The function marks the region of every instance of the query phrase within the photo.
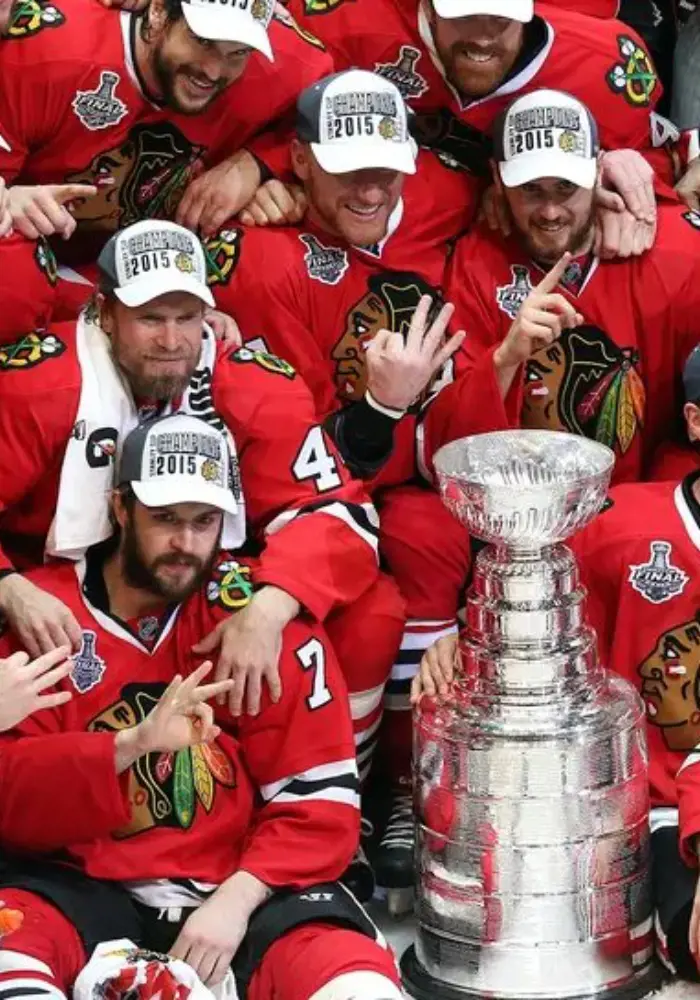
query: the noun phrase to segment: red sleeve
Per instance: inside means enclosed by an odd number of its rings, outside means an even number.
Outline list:
[[[581,581],[587,592],[586,607],[587,619],[597,634],[599,658],[603,666],[607,668],[611,661],[619,601],[620,584],[624,571],[621,556],[621,547],[609,543],[612,536],[604,511],[586,528],[568,542],[577,560]]]
[[[294,134],[292,116],[286,116],[277,122],[273,128],[259,134],[247,143],[248,150],[277,178],[288,181],[294,181],[294,176],[292,171],[290,151],[291,140]]]
[[[61,327],[57,325],[50,333],[44,331],[28,334],[0,348],[0,503],[0,524],[4,513],[27,498],[45,478],[47,473],[55,464],[57,456],[63,454],[73,426],[78,405],[78,390],[76,382],[70,377],[73,360],[63,364],[69,345]],[[62,386],[60,375],[49,371],[49,366],[55,366],[67,372],[67,383]],[[0,548],[0,569],[10,568],[12,564]],[[49,336],[52,355],[44,351]]]
[[[128,799],[116,772],[115,757],[115,734],[68,731],[64,707],[37,712],[13,730],[0,736],[0,841],[6,846],[26,851],[47,852],[63,848],[70,844],[107,836],[129,821]],[[0,658],[17,649],[12,637],[6,636],[0,642]]]
[[[295,251],[295,242],[302,248],[294,230],[283,228],[248,228],[228,224],[205,244],[209,266],[209,284],[219,309],[237,319],[245,346],[270,352],[288,361],[303,379],[313,396],[319,421],[337,408],[337,401],[329,375],[327,359],[310,328],[310,291],[308,278],[300,265],[304,254]],[[227,253],[233,264],[228,266]]]
[[[679,844],[681,856],[685,863],[691,867],[698,867],[698,858],[695,848],[695,839],[700,833],[700,749],[696,747],[685,759],[676,776],[676,787],[678,796],[679,812]]]
[[[0,304],[0,345],[14,341],[20,331],[47,328],[52,317],[57,296],[57,265],[55,257],[47,241],[43,238],[37,241],[27,239],[17,232],[12,236],[0,240]]]
[[[319,627],[312,629],[297,620],[285,629],[280,667],[283,696],[277,705],[265,700],[258,716],[245,715],[241,724],[241,749],[249,771],[259,789],[263,801],[239,866],[271,886],[302,887],[339,877],[350,862],[359,840],[359,783],[346,688],[330,642]]]
[[[275,585],[293,595],[319,622],[334,609],[354,601],[375,581],[377,574],[377,516],[360,483],[351,478],[336,450],[317,422],[313,401],[301,378],[277,357],[243,348],[220,356],[214,383],[214,404],[237,441],[248,520],[257,538],[266,543],[256,575],[260,582]]]

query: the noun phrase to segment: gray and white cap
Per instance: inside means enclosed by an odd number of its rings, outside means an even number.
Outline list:
[[[309,143],[316,159],[323,170],[332,174],[345,173],[363,169],[390,169],[407,174],[415,174],[417,147],[409,132],[407,107],[401,94],[395,85],[378,74],[363,70],[353,69],[326,77],[303,91],[298,99],[296,132],[299,138]]]
[[[226,515],[235,516],[238,510],[237,500],[229,487],[229,450],[226,436],[220,431],[198,418],[184,413],[177,413],[156,418],[139,425],[125,438],[117,472],[117,486],[130,484],[138,500],[147,507],[160,507],[183,503],[202,503],[219,509]]]
[[[268,30],[275,6],[275,0],[182,0],[182,9],[187,25],[192,33],[198,37],[210,41],[237,42],[263,53],[270,61],[274,61]]]
[[[501,118],[494,132],[494,155],[502,182],[506,188],[516,187],[541,178],[552,177],[566,180],[582,188],[591,189],[595,186],[598,168],[597,160],[600,147],[596,123],[587,107],[570,94],[560,91],[541,89],[524,95],[513,102]]]
[[[170,292],[186,292],[192,294],[211,307],[215,305],[213,296],[207,285],[207,271],[205,254],[201,242],[190,231],[174,223],[157,220],[146,220],[134,224],[114,234],[106,244],[98,258],[101,290],[113,293],[124,305],[134,308]]]

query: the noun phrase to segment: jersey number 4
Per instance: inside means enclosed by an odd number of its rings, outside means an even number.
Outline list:
[[[314,426],[308,433],[292,466],[292,471],[297,481],[302,481],[313,479],[316,489],[320,493],[334,489],[340,486],[342,481],[339,475],[335,458],[329,452],[321,426]]]
[[[313,637],[296,651],[296,655],[304,671],[312,671],[312,692],[306,699],[309,709],[313,711],[326,705],[334,698],[326,685],[325,664],[325,651],[323,645],[319,639]]]

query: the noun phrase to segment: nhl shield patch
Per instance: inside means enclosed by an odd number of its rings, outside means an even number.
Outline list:
[[[689,575],[671,563],[672,545],[666,541],[652,541],[650,548],[650,558],[648,562],[636,565],[631,565],[628,581],[634,589],[646,600],[654,604],[661,604],[681,594],[689,581]]]
[[[512,283],[508,285],[498,287],[496,291],[496,300],[499,308],[511,318],[515,319],[523,303],[533,288],[530,278],[530,273],[527,267],[520,265],[511,265]]]
[[[96,632],[89,630],[83,630],[81,650],[72,658],[73,667],[69,676],[74,687],[80,694],[84,694],[98,685],[102,679],[106,668],[106,662],[96,653]]]
[[[304,257],[308,275],[312,279],[328,285],[335,285],[339,283],[349,267],[348,255],[346,251],[336,247],[325,247],[315,236],[308,234],[300,234],[299,239],[307,248],[307,252]]]
[[[77,91],[72,103],[73,110],[77,117],[88,130],[95,131],[108,128],[120,122],[126,115],[128,110],[126,104],[116,96],[115,92],[120,80],[119,74],[115,72],[102,71],[100,75],[100,84],[93,90]]]

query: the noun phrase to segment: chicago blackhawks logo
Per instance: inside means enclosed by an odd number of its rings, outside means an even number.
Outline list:
[[[658,78],[648,53],[630,37],[621,34],[617,39],[620,56],[623,62],[615,64],[607,74],[607,81],[613,92],[621,94],[629,104],[635,107],[646,107],[650,105],[652,97],[658,85]]]
[[[418,98],[428,90],[427,80],[415,70],[421,58],[421,51],[409,45],[401,45],[399,55],[395,62],[375,64],[375,72],[392,82],[399,90],[405,99]]]
[[[307,15],[325,14],[330,12],[347,2],[355,2],[355,0],[304,0],[304,10]]]
[[[460,120],[446,108],[437,112],[423,113],[419,112],[412,116],[411,131],[419,145],[430,149],[441,155],[444,162],[450,165],[455,164],[479,177],[490,177],[489,161],[492,145],[489,137],[472,126]]]
[[[127,825],[114,834],[120,838],[126,838],[155,827],[188,829],[192,824],[200,807],[208,814],[213,807],[218,784],[226,788],[237,787],[233,762],[216,741],[174,752],[154,752],[138,759],[128,771],[128,793],[132,816]],[[128,684],[121,690],[121,699],[91,721],[87,730],[95,732],[116,732],[136,726],[152,711],[166,688],[164,683],[152,684]]]
[[[10,20],[6,32],[6,37],[10,39],[21,39],[35,35],[44,28],[57,27],[65,23],[65,16],[56,6],[43,0],[16,0],[10,11]]]
[[[653,541],[651,545],[650,558],[648,562],[631,566],[628,580],[636,591],[647,600],[654,604],[661,604],[682,593],[689,580],[689,575],[671,563],[671,543],[664,541]]]
[[[16,341],[0,346],[0,371],[31,368],[50,358],[56,358],[63,354],[66,348],[66,344],[56,336],[44,331],[38,331],[27,334]]]
[[[212,572],[212,576],[207,585],[207,598],[210,603],[216,604],[227,611],[235,611],[247,605],[252,598],[254,589],[250,567],[239,563],[231,558],[218,563]]]
[[[347,315],[345,330],[332,349],[332,358],[336,362],[334,376],[338,397],[343,401],[360,400],[365,394],[367,377],[365,358],[365,352],[370,342],[381,328],[406,336],[415,310],[422,295],[430,295],[434,301],[433,310],[440,308],[439,294],[420,277],[412,272],[385,272],[369,276],[367,293],[351,307]]]
[[[274,20],[286,27],[292,30],[304,41],[320,50],[325,51],[325,46],[322,41],[310,32],[300,26],[296,20],[287,9],[278,4],[275,9]]]
[[[210,286],[228,284],[237,266],[241,251],[241,243],[244,234],[242,229],[223,229],[204,243],[204,249],[207,268],[207,282]]]
[[[250,347],[243,347],[236,350],[229,356],[232,361],[239,363],[252,363],[257,365],[274,374],[282,375],[289,379],[295,378],[296,374],[294,367],[283,359],[271,353],[261,350],[255,350]]]
[[[700,611],[696,617],[669,630],[661,635],[653,651],[647,656],[637,670],[642,680],[641,694],[645,704],[648,723],[661,728],[664,741],[668,748],[675,751],[690,751],[700,742],[700,629]]]
[[[574,330],[565,331],[558,341],[537,351],[526,363],[522,425],[527,428],[563,430],[596,440],[623,454],[627,452],[644,421],[645,390],[637,369],[638,353],[633,348],[620,348],[598,327],[584,325]]]
[[[146,218],[172,218],[185,190],[199,168],[205,149],[201,146],[193,146],[174,125],[166,122],[134,126],[120,145],[96,155],[87,167],[65,177],[68,182],[95,185],[98,190],[98,195],[74,203],[73,213],[82,230],[113,231]]]
[[[496,298],[499,308],[511,318],[515,319],[523,303],[532,290],[529,268],[521,265],[511,265],[512,283],[508,285],[498,287],[496,291]]]
[[[52,287],[56,286],[58,279],[58,266],[56,258],[49,244],[45,238],[41,237],[36,243],[34,254],[34,259],[39,269],[45,276],[48,282]]]

